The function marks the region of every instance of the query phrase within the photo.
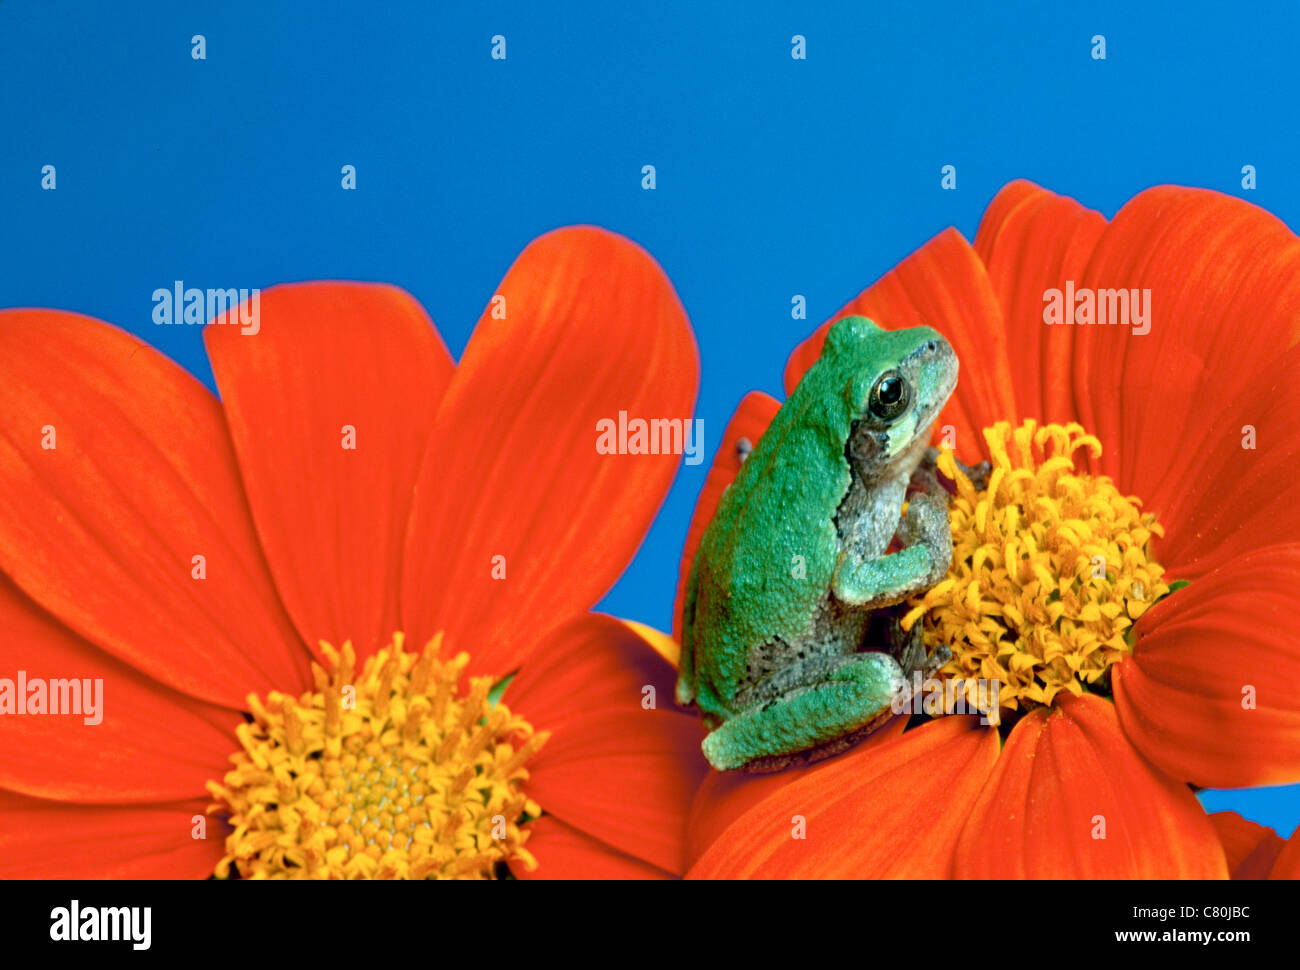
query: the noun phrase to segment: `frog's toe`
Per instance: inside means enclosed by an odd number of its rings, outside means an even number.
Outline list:
[[[963,470],[972,484],[977,491],[983,491],[987,488],[988,482],[991,472],[991,465],[989,461],[985,460],[978,464]]]

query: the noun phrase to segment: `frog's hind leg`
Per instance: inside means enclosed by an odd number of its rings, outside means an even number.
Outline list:
[[[837,755],[855,746],[879,729],[888,718],[882,717],[842,736],[805,750],[787,754],[762,756],[752,759],[741,766],[739,770],[749,774],[771,773],[791,767],[802,767]]]
[[[678,665],[679,675],[675,688],[675,699],[677,704],[684,706],[694,703],[696,698],[693,635],[697,595],[698,555],[692,565],[686,590],[686,601],[684,605],[684,616],[682,625],[681,648]]]
[[[706,759],[718,770],[774,771],[789,765],[812,762],[846,749],[887,721],[911,697],[911,684],[895,659],[887,653],[872,652],[847,655],[811,657],[782,670],[758,685],[737,695],[736,700],[742,712],[721,723],[703,742]]]

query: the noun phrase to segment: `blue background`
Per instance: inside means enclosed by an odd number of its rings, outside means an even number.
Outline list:
[[[816,324],[935,233],[952,224],[972,240],[982,211],[1002,184],[1022,175],[1111,215],[1138,190],[1167,181],[1238,193],[1300,227],[1300,130],[1294,121],[1295,57],[1300,8],[1294,1],[1223,8],[1195,1],[1136,11],[1130,3],[1100,3],[1084,13],[1035,2],[974,11],[965,3],[806,5],[751,2],[701,9],[699,3],[302,3],[298,9],[258,2],[108,4],[0,0],[0,306],[48,306],[90,313],[142,336],[213,386],[198,327],[154,327],[150,294],[174,280],[246,288],[317,277],[391,281],[417,296],[457,357],[504,270],[531,238],[558,225],[592,222],[631,236],[656,256],[673,281],[693,322],[703,360],[700,407],[709,459],[738,400],[753,387],[778,395],[787,353]],[[681,543],[709,462],[683,470],[640,554],[600,608],[668,628]],[[1300,787],[1202,795],[1209,808],[1231,807],[1288,835],[1300,819]],[[940,191],[940,166],[957,166],[958,190]],[[357,166],[358,191],[340,190],[340,166]],[[790,319],[793,293],[808,297],[808,321]],[[42,165],[57,165],[57,191],[40,190]],[[1241,191],[1242,165],[1257,166],[1258,190]],[[641,190],[641,165],[657,166],[657,190]],[[490,37],[507,36],[507,60],[490,59]],[[807,61],[790,58],[793,34],[807,36]],[[191,59],[191,35],[206,36],[207,60]],[[1106,36],[1107,60],[1092,60],[1090,37]]]

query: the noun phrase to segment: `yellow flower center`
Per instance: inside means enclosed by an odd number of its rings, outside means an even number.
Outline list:
[[[1151,537],[1165,534],[1153,514],[1139,512],[1140,500],[1121,495],[1109,478],[1078,473],[1073,455],[1085,446],[1095,459],[1101,452],[1100,443],[1077,424],[1037,426],[1031,419],[1015,430],[1005,421],[983,431],[992,467],[985,490],[977,491],[945,449],[938,466],[958,487],[949,504],[954,548],[951,569],[939,584],[912,600],[903,624],[908,630],[921,617],[927,647],[947,644],[954,656],[940,673],[958,682],[970,705],[977,705],[978,681],[997,685],[998,708],[988,715],[997,724],[1001,710],[1023,711],[1051,703],[1063,689],[1077,695],[1109,688],[1108,667],[1132,651],[1131,624],[1170,589],[1150,552]],[[986,704],[992,690],[982,692]]]
[[[346,642],[341,652],[323,643],[330,670],[313,665],[316,689],[295,697],[271,691],[264,704],[255,694],[248,697],[253,720],[236,729],[243,749],[230,756],[235,768],[207,788],[219,801],[208,810],[227,813],[233,831],[226,840],[226,854],[215,870],[217,877],[228,877],[232,863],[244,878],[492,878],[507,861],[518,860],[531,870],[537,863],[524,847],[528,834],[522,816],[539,816],[540,810],[518,787],[528,777],[524,764],[548,738],[490,698],[492,678],[473,677],[465,694],[457,688],[469,658],[464,652],[447,662],[440,661],[441,633],[418,656],[403,649],[404,635],[398,632],[387,647],[368,659],[356,677],[354,648]]]

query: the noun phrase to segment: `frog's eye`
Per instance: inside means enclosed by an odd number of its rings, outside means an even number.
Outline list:
[[[871,389],[868,399],[868,409],[873,416],[883,421],[892,421],[905,411],[910,401],[910,390],[905,378],[896,370],[889,370],[880,376]]]

